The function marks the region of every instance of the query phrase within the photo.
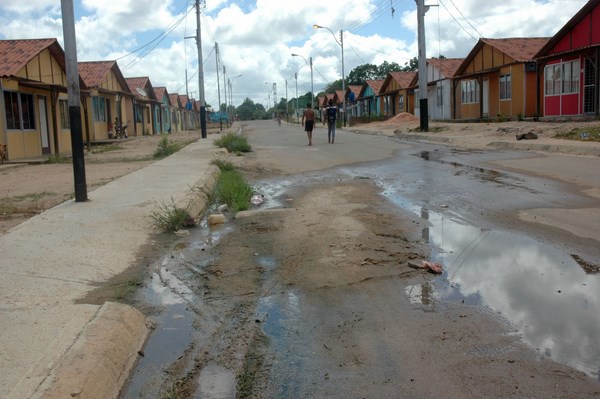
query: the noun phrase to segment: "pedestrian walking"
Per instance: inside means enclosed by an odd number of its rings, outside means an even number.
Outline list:
[[[338,110],[336,106],[335,107],[331,98],[325,111],[328,128],[328,143],[334,143],[335,137],[336,121],[338,117]],[[325,119],[322,123],[325,124]]]
[[[305,129],[308,139],[308,146],[312,146],[312,134],[314,126],[315,116],[314,110],[312,108],[310,103],[308,103],[306,108],[303,113],[302,120],[302,125]]]

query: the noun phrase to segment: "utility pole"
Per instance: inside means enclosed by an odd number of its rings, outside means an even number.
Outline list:
[[[343,102],[343,111],[344,115],[343,120],[343,124],[345,127],[347,123],[346,94],[345,78],[344,63],[344,53],[343,34],[343,30],[340,30],[340,44],[341,48],[342,66],[342,80]]]
[[[429,131],[428,122],[427,83],[426,51],[424,19],[425,14],[430,7],[424,5],[424,0],[415,0],[417,4],[418,28],[418,59],[419,93],[420,117],[420,130],[425,132]]]
[[[296,119],[299,124],[299,119],[298,108],[299,104],[298,103],[298,86],[297,71],[295,74],[295,78],[296,100],[296,111],[295,109]]]
[[[63,27],[63,35],[65,46],[65,63],[68,85],[68,96],[69,116],[73,164],[75,196],[75,202],[85,202],[87,199],[87,189],[83,146],[82,123],[81,118],[79,78],[77,60],[77,52],[75,28],[73,0],[61,0]]]
[[[226,68],[224,64],[223,66],[223,77],[224,93],[225,107],[225,111],[227,116],[229,115],[228,108],[227,88],[226,79]],[[228,116],[227,119],[227,127],[231,126],[229,124],[230,121]]]
[[[222,124],[221,109],[221,97],[220,90],[219,69],[219,49],[218,44],[219,43],[215,42],[216,64],[217,81],[218,91],[218,108],[219,116],[220,130],[221,132],[223,128]]]
[[[286,120],[289,124],[289,111],[288,94],[288,83],[287,79],[285,79],[286,97]]]
[[[196,8],[197,30],[196,39],[198,55],[198,68],[199,92],[200,112],[201,138],[207,138],[206,113],[205,93],[204,88],[204,81],[203,62],[202,51],[201,34],[200,11],[200,0],[196,0],[195,3]]]

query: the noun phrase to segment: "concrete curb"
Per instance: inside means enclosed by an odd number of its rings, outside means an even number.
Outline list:
[[[79,398],[94,399],[116,398],[129,375],[149,334],[149,330],[146,319],[140,312],[128,305],[110,302],[106,302],[99,310],[96,315],[84,329],[72,346],[65,354],[44,385],[49,387],[38,391],[42,391],[41,395],[33,397],[47,399]]]

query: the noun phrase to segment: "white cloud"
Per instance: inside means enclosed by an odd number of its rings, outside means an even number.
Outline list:
[[[315,30],[311,26],[316,23],[329,27],[339,41],[339,30],[344,29],[344,54],[346,75],[355,67],[364,63],[381,64],[384,60],[402,65],[417,54],[416,31],[416,12],[414,2],[392,1],[397,13],[392,20],[388,2],[379,1],[351,0],[342,1],[300,0],[209,0],[201,17],[206,101],[211,104],[217,103],[215,56],[211,51],[217,41],[229,77],[243,73],[235,82],[234,103],[238,104],[246,97],[265,103],[269,90],[265,81],[278,83],[278,97],[285,96],[285,79],[295,89],[294,73],[298,71],[299,94],[310,92],[310,70],[299,57],[292,57],[291,53],[301,54],[307,59],[313,57],[315,91],[320,91],[327,83],[341,78],[341,50],[331,33],[324,29]],[[82,61],[118,59],[125,76],[147,75],[155,85],[166,85],[169,92],[185,90],[185,71],[188,70],[188,90],[198,93],[197,56],[194,39],[183,39],[196,34],[196,14],[191,0],[75,0],[78,59]],[[480,35],[488,37],[551,36],[585,4],[585,0],[509,0],[491,3],[482,8],[480,0],[439,0],[440,6],[431,8],[426,15],[427,56],[465,57]],[[23,38],[56,37],[62,43],[61,9],[55,0],[2,0],[0,7],[0,38]],[[133,57],[120,58],[140,48]],[[189,9],[186,18],[177,23]]]

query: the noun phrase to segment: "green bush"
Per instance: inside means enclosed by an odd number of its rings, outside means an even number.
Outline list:
[[[228,133],[213,141],[214,145],[220,148],[226,148],[228,152],[251,152],[251,147],[247,140],[245,136],[234,134],[236,133]]]
[[[154,154],[154,158],[163,158],[168,156],[180,150],[183,146],[179,143],[170,142],[167,135],[163,134],[161,139],[158,145],[158,147]]]
[[[182,228],[191,218],[187,210],[182,208],[178,207],[173,198],[171,198],[171,202],[159,202],[156,210],[152,211],[150,216],[153,226],[158,229],[169,232],[173,232]]]
[[[230,171],[235,169],[235,167],[232,162],[218,158],[213,160],[210,163],[218,167],[220,171]]]
[[[254,192],[253,188],[247,184],[242,175],[238,171],[233,170],[229,171],[223,171],[220,175],[215,187],[213,195],[214,200],[218,202],[227,204],[230,209],[235,212],[246,210],[250,208],[250,200]]]

